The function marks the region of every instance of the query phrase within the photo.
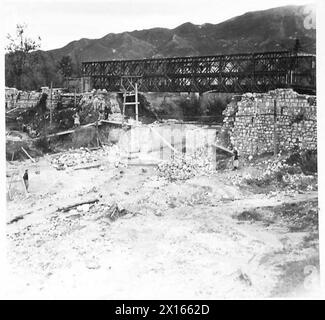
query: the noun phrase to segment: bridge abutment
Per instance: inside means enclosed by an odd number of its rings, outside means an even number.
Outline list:
[[[221,139],[224,144],[231,145],[243,155],[259,155],[265,153],[272,153],[280,151],[307,150],[317,151],[317,117],[316,96],[301,95],[290,89],[276,89],[267,93],[255,94],[248,93],[233,99],[224,112],[224,118],[223,127],[221,131]]]

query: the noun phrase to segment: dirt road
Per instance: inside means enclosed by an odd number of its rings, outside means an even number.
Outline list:
[[[8,297],[28,298],[161,299],[180,299],[257,298],[279,296],[300,296],[315,292],[313,287],[318,268],[318,231],[308,229],[294,230],[283,220],[275,218],[277,210],[281,211],[284,203],[317,207],[317,193],[311,192],[291,196],[280,193],[275,195],[255,194],[243,188],[232,185],[229,178],[230,172],[219,173],[211,177],[200,177],[181,182],[170,182],[156,177],[154,168],[133,166],[126,168],[110,168],[104,165],[100,168],[74,171],[56,171],[43,159],[40,163],[40,174],[31,176],[30,198],[8,202],[8,223],[17,215],[28,213],[22,220],[8,224],[8,256],[11,272],[9,279]],[[86,198],[99,198],[98,204],[82,206],[65,213],[57,211],[58,207]],[[106,216],[107,206],[116,203],[130,212],[114,221]],[[306,265],[315,270],[313,279],[306,284]],[[259,218],[243,218],[243,212],[251,212],[258,209]]]

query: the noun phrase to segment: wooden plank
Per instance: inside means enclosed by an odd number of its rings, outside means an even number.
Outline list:
[[[125,105],[137,105],[141,103],[138,102],[126,102]]]
[[[66,130],[68,131],[63,131],[58,133],[52,134],[47,136],[47,138],[49,138],[62,135],[73,133],[75,130]]]
[[[94,165],[90,165],[84,166],[74,167],[73,171],[74,170],[81,170],[86,169],[97,168],[101,166],[101,164],[92,164]]]
[[[128,123],[124,123],[116,121],[110,120],[101,120],[100,122],[113,124],[122,125],[122,124],[128,126],[130,126],[131,128],[132,125]]]
[[[15,217],[8,222],[7,223],[7,224],[11,224],[18,221],[22,219],[27,215],[31,214],[33,212],[31,211],[24,214],[20,215],[19,215]]]
[[[22,108],[20,107],[16,107],[6,112],[6,114],[8,114],[17,109]]]
[[[36,162],[28,153],[22,146],[21,148],[24,152],[32,161],[33,162],[35,163]]]
[[[72,133],[76,131],[76,129],[71,129],[73,130],[68,130],[60,132],[53,134],[47,135],[47,138],[49,138],[57,136],[64,135]],[[78,128],[78,129],[82,128],[91,127],[89,126],[94,126],[97,124],[95,123],[88,123],[90,124],[83,125]],[[99,124],[100,125],[101,125],[100,121]],[[103,121],[105,120],[100,120]]]
[[[68,211],[73,208],[86,204],[90,204],[95,203],[99,201],[99,199],[95,198],[97,199],[93,199],[79,202],[71,204],[67,206],[58,208],[57,211],[61,211],[65,212]]]
[[[211,146],[213,146],[217,148],[227,152],[233,155],[233,151],[232,151],[229,149],[220,145],[218,145],[214,143],[212,143]]]

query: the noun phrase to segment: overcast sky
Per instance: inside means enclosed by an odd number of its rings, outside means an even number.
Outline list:
[[[16,23],[26,23],[28,27],[28,33],[33,37],[41,36],[41,49],[46,50],[62,47],[72,41],[82,38],[99,38],[109,33],[138,30],[156,27],[163,27],[172,28],[189,21],[196,24],[211,23],[218,23],[249,11],[261,10],[286,5],[300,5],[312,2],[307,0],[269,0],[263,1],[241,0],[154,0],[48,0],[5,0],[1,9],[4,15],[5,33],[14,33]]]

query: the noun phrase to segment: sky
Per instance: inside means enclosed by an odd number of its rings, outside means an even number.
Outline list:
[[[264,10],[269,8],[287,5],[302,5],[311,2],[307,0],[269,0],[263,1],[239,0],[165,0],[65,0],[2,0],[2,10],[4,18],[4,28],[5,34],[14,34],[17,23],[27,23],[27,33],[34,38],[41,37],[41,49],[46,50],[59,48],[74,40],[78,40],[82,38],[100,38],[109,33],[114,33],[160,27],[173,28],[188,21],[196,24],[211,23],[215,24],[249,11]]]

